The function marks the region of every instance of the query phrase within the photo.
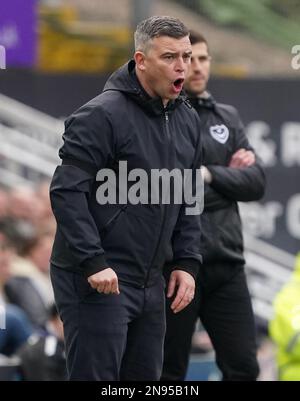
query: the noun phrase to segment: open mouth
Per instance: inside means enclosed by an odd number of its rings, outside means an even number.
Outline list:
[[[176,80],[176,82],[175,80],[173,84],[176,90],[177,91],[181,91],[183,86],[184,80],[183,78],[180,78]]]

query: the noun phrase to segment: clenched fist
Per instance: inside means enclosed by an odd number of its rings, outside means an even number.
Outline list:
[[[96,289],[99,293],[110,294],[120,294],[118,283],[118,278],[116,274],[113,269],[109,268],[92,275],[88,277],[88,281],[92,288]]]

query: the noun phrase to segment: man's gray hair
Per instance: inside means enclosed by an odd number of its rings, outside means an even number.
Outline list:
[[[148,46],[153,38],[164,36],[168,36],[173,38],[180,39],[184,37],[189,35],[189,31],[187,27],[178,19],[172,17],[166,16],[153,16],[139,23],[137,27],[134,35],[135,45],[135,51],[141,51],[146,52]]]

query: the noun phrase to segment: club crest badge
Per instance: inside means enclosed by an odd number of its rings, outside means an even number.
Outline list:
[[[210,129],[210,133],[213,138],[220,143],[225,144],[227,141],[229,137],[229,131],[227,127],[223,124],[219,125],[211,126]]]

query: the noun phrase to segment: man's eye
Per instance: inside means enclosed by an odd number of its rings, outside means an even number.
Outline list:
[[[173,58],[173,56],[171,55],[167,55],[166,54],[165,59],[170,60],[174,59]]]

